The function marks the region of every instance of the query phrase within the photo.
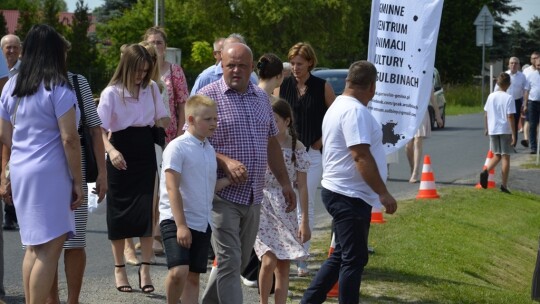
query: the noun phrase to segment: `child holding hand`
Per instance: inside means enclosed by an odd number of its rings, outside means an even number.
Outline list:
[[[307,172],[309,165],[309,157],[304,146],[297,140],[294,128],[292,110],[288,103],[282,99],[277,99],[272,104],[274,115],[279,132],[276,136],[281,146],[289,178],[295,185],[298,192],[302,213],[302,222],[298,224],[296,212],[286,212],[287,205],[280,184],[268,168],[266,172],[263,202],[261,206],[261,212],[259,229],[254,248],[257,255],[261,261],[261,267],[259,275],[260,303],[267,304],[272,286],[272,274],[275,273],[276,280],[275,291],[275,304],[286,303],[288,293],[290,260],[302,260],[308,258],[308,253],[304,248],[302,244],[310,240],[311,236],[309,225],[308,207]]]
[[[217,107],[215,102],[207,96],[195,95],[188,100],[185,106],[186,121],[188,125],[187,132],[171,141],[164,150],[160,184],[160,201],[159,205],[160,219],[160,227],[166,254],[167,264],[169,271],[165,282],[167,303],[174,304],[181,302],[185,304],[198,303],[199,295],[199,278],[201,273],[205,273],[207,269],[207,255],[210,244],[211,230],[210,226],[211,220],[212,202],[215,192],[231,184],[226,178],[217,180],[217,168],[216,153],[206,137],[212,136],[217,126]]]

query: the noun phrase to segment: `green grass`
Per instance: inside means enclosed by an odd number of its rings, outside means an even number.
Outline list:
[[[537,165],[536,162],[536,155],[530,155],[530,157],[522,164],[521,165],[522,168],[529,169],[540,169],[540,165]]]
[[[472,85],[445,85],[444,90],[445,98],[447,103],[446,110],[446,115],[457,115],[466,114],[479,113],[483,111],[483,105],[481,93],[480,86]],[[487,89],[484,94],[488,94]],[[483,97],[487,99],[487,95]]]
[[[507,195],[495,190],[480,190],[469,187],[453,187],[440,190],[441,200],[411,200],[400,202],[397,214],[385,217],[388,223],[380,225],[371,225],[370,244],[375,250],[364,272],[361,293],[362,303],[532,303],[530,296],[531,281],[535,263],[540,229],[540,197],[517,191]],[[316,232],[312,246],[314,254],[313,264],[324,261],[329,245],[329,235]],[[291,280],[291,289],[295,295],[302,294],[312,278],[295,279]],[[338,303],[334,298],[326,303]]]

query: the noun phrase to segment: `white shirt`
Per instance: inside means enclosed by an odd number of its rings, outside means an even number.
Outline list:
[[[528,67],[522,71],[523,73],[526,77],[531,73],[537,70],[534,68],[533,67],[533,66],[530,66]]]
[[[505,72],[509,75],[510,75],[511,81],[510,87],[508,88],[506,92],[511,95],[514,99],[515,100],[522,98],[523,98],[524,92],[529,90],[529,84],[527,80],[525,75],[522,72],[518,71],[514,74],[513,75],[509,69]],[[494,91],[495,92],[499,90],[498,84],[497,86],[496,84]]]
[[[339,95],[327,111],[324,117],[322,127],[323,152],[322,156],[323,168],[323,178],[321,183],[323,187],[331,191],[350,197],[359,198],[374,207],[382,208],[379,197],[363,179],[354,162],[349,147],[361,144],[370,144],[370,151],[376,162],[381,178],[386,181],[387,173],[386,158],[382,143],[382,127],[371,114],[368,108],[363,105],[355,98],[349,96]]]
[[[490,94],[487,99],[484,109],[487,113],[488,129],[488,135],[512,134],[511,127],[508,120],[508,115],[515,113],[515,103],[513,97],[507,93],[503,91],[497,91]]]
[[[540,72],[538,71],[534,71],[527,75],[527,80],[529,83],[530,88],[529,93],[528,100],[539,101],[540,101]]]
[[[22,61],[18,60],[17,61],[13,67],[9,70],[9,76],[10,78],[14,76],[14,75],[18,73],[20,66],[21,62]]]
[[[174,139],[168,144],[163,153],[163,158],[160,182],[160,201],[159,206],[160,218],[160,222],[167,219],[174,220],[170,204],[169,196],[166,188],[165,179],[165,171],[169,169],[173,170],[181,174],[179,190],[182,198],[185,218],[189,228],[197,231],[206,232],[212,217],[211,212],[217,176],[217,164],[215,151],[207,139],[202,142],[187,131],[182,135]]]

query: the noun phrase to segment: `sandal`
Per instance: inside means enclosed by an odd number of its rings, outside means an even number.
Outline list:
[[[121,286],[116,286],[116,289],[120,292],[132,292],[132,287],[129,285],[123,285]],[[123,265],[115,265],[116,268],[124,268],[125,266],[125,264],[121,264]],[[115,276],[116,278],[116,275]]]
[[[143,293],[149,293],[154,292],[155,289],[153,285],[152,284],[148,284],[143,286],[142,287],[141,274],[142,265],[151,265],[150,263],[146,262],[141,262],[141,264],[138,271],[139,285],[139,286]]]

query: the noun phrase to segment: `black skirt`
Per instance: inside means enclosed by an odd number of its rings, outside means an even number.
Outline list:
[[[152,208],[154,188],[154,182],[157,170],[156,159],[151,127],[130,127],[124,130],[112,132],[111,142],[117,151],[121,152],[126,162],[127,170],[119,170],[114,167],[107,156],[108,189],[107,194],[107,216],[108,236],[110,240],[116,240],[134,237],[152,237]]]

